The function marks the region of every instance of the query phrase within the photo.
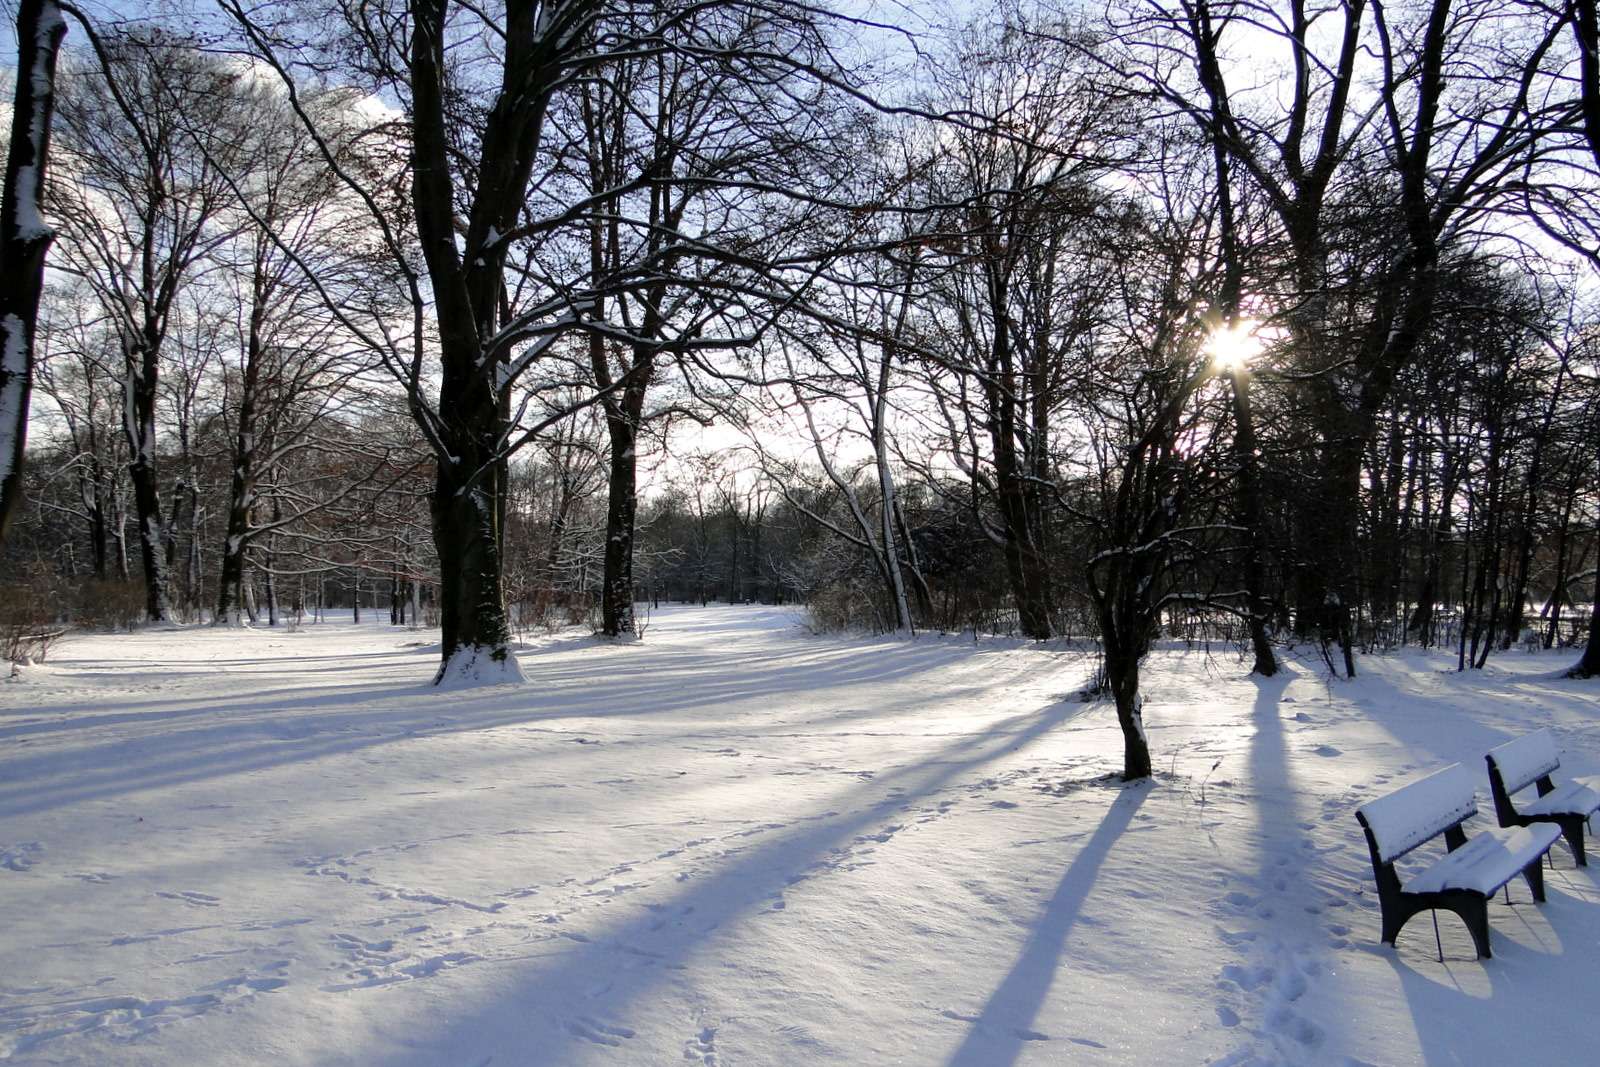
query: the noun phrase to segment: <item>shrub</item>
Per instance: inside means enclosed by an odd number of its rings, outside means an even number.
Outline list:
[[[0,657],[9,662],[20,663],[44,660],[49,648],[66,630],[62,615],[63,600],[56,580],[49,570],[41,565],[35,565],[18,578],[0,584]]]

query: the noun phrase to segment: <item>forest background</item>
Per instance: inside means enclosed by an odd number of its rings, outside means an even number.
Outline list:
[[[98,7],[23,0],[3,219],[4,612],[9,654],[35,656],[62,627],[206,621],[290,626],[333,606],[441,629],[440,685],[517,680],[516,634],[579,623],[618,640],[647,633],[646,603],[719,600],[803,603],[814,627],[989,632],[1096,642],[1124,735],[1127,778],[1151,773],[1140,713],[1139,666],[1157,635],[1240,644],[1267,675],[1285,643],[1316,648],[1331,673],[1355,675],[1359,653],[1410,644],[1451,647],[1462,670],[1514,646],[1587,646],[1576,672],[1600,669],[1597,604],[1600,83],[1594,0],[1005,3],[969,19],[884,4],[838,12],[790,0],[416,0]]]

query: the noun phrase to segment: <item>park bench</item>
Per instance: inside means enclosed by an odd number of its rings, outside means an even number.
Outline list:
[[[1557,785],[1550,776],[1561,767],[1556,742],[1548,730],[1539,730],[1491,750],[1486,756],[1492,793],[1498,821],[1502,827],[1525,826],[1540,823],[1555,823],[1566,838],[1578,865],[1587,866],[1584,839],[1585,822],[1600,808],[1600,775],[1575,778]],[[1514,797],[1530,785],[1536,785],[1537,797],[1519,805]]]
[[[1536,901],[1545,900],[1541,861],[1560,834],[1559,827],[1547,823],[1506,828],[1490,828],[1468,838],[1461,824],[1477,812],[1472,779],[1466,769],[1457,763],[1359,807],[1355,813],[1367,836],[1380,903],[1383,943],[1393,945],[1407,919],[1423,911],[1441,909],[1457,913],[1465,922],[1481,957],[1491,958],[1487,901],[1519,872],[1525,877]],[[1403,882],[1395,867],[1396,861],[1442,834],[1448,851]]]

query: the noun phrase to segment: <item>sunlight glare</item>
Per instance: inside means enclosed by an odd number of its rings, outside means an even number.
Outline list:
[[[1261,323],[1246,318],[1230,326],[1221,327],[1212,333],[1206,345],[1217,371],[1228,373],[1246,368],[1260,355],[1264,347],[1264,341],[1257,333]]]

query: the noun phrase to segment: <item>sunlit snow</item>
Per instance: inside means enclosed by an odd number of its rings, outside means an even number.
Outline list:
[[[0,1058],[33,1065],[747,1065],[1588,1064],[1594,1055],[1589,1012],[1600,983],[1600,866],[1578,869],[1560,844],[1539,907],[1519,879],[1490,909],[1495,958],[1479,961],[1458,918],[1441,916],[1442,963],[1429,916],[1413,918],[1394,949],[1380,945],[1374,884],[1354,808],[1452,762],[1465,764],[1489,813],[1483,752],[1536,727],[1550,727],[1572,775],[1600,768],[1600,716],[1593,685],[1556,678],[1574,655],[1503,654],[1484,672],[1452,673],[1449,655],[1414,652],[1362,659],[1363,677],[1335,682],[1290,652],[1282,677],[1253,680],[1232,650],[1161,648],[1149,662],[1145,716],[1160,776],[1150,784],[1113,786],[1122,746],[1110,704],[1077,700],[1093,666],[1081,651],[966,635],[871,639],[812,636],[781,608],[665,608],[646,619],[644,640],[620,646],[577,633],[538,638],[518,650],[527,682],[443,692],[428,686],[438,655],[436,632],[325,622],[293,631],[196,628],[71,637],[0,690]]]

